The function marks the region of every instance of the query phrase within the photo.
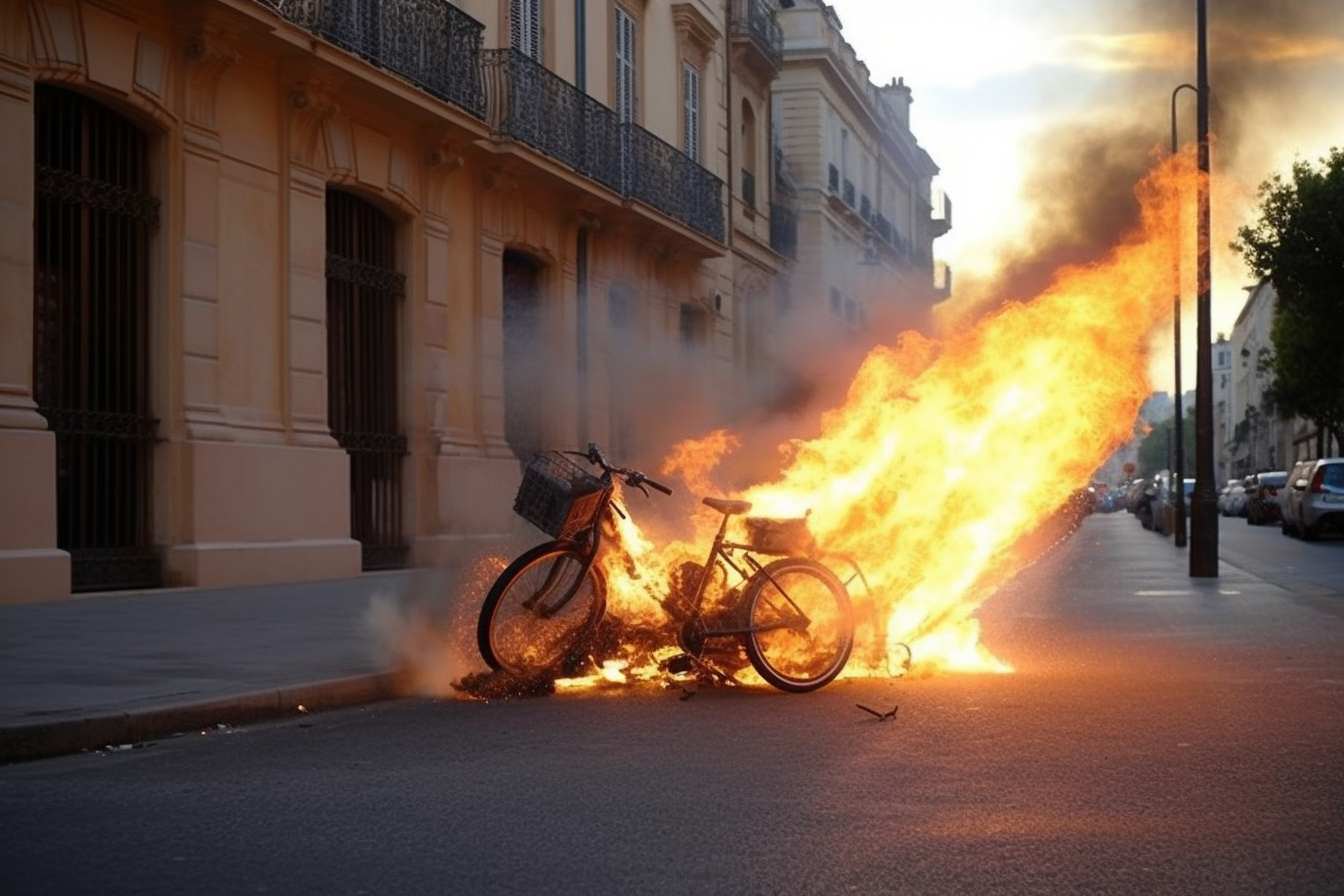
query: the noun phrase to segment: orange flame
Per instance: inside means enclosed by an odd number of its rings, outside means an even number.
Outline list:
[[[868,587],[854,581],[859,640],[845,675],[888,674],[909,653],[917,669],[1012,671],[981,644],[975,612],[980,603],[1033,559],[1013,547],[1066,503],[1113,451],[1132,437],[1138,408],[1150,392],[1147,351],[1152,330],[1171,317],[1177,200],[1190,194],[1198,175],[1188,154],[1161,163],[1135,188],[1142,212],[1137,227],[1102,260],[1058,272],[1050,288],[1030,302],[1010,303],[943,339],[908,333],[870,352],[841,405],[824,415],[819,436],[787,446],[788,458],[779,477],[732,495],[753,502],[755,516],[808,517],[810,529],[843,580],[859,569]],[[656,546],[628,519],[620,532],[635,563],[607,562],[605,570],[615,612],[656,619],[669,572],[686,558],[700,560],[713,530],[701,531],[693,542]],[[696,494],[713,494],[712,472],[739,440],[723,431],[678,445],[664,467],[682,475]]]

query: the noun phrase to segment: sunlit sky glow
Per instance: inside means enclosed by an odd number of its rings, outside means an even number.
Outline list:
[[[1039,176],[1050,160],[1040,158],[1042,141],[1069,124],[1104,126],[1111,120],[1131,124],[1151,108],[1152,148],[1169,142],[1171,89],[1195,79],[1195,2],[1176,8],[1165,0],[1136,0],[1125,5],[1089,0],[1068,4],[1038,0],[833,0],[846,37],[878,85],[902,76],[913,91],[912,131],[942,170],[937,184],[953,199],[954,229],[935,244],[935,255],[951,264],[955,274],[991,274],[999,251],[1015,244],[1031,219],[1032,200],[1022,192],[1031,172]],[[1334,145],[1344,145],[1344,16],[1332,0],[1293,0],[1285,6],[1300,15],[1276,35],[1261,22],[1233,21],[1238,10],[1267,16],[1255,3],[1211,0],[1209,12],[1210,84],[1215,98],[1236,93],[1239,145],[1233,169],[1223,163],[1214,133],[1214,170],[1233,179],[1233,198],[1214,210],[1212,330],[1230,333],[1252,279],[1241,258],[1227,249],[1237,226],[1254,220],[1256,186],[1274,173],[1287,174],[1294,159],[1316,162]],[[1195,139],[1194,103],[1190,92],[1177,108],[1181,142]],[[1219,64],[1244,80],[1224,90],[1213,73]],[[1171,361],[1158,357],[1152,372],[1158,383],[1169,381]],[[1182,365],[1193,383],[1194,345]],[[1194,333],[1193,297],[1182,322]]]

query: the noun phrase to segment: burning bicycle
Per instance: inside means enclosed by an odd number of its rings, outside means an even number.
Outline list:
[[[705,496],[702,503],[723,516],[704,564],[683,563],[660,602],[668,620],[666,626],[680,651],[661,664],[669,672],[697,671],[716,678],[730,677],[720,666],[725,652],[718,645],[739,645],[762,680],[782,690],[797,693],[815,690],[834,680],[846,666],[854,643],[854,615],[846,586],[832,569],[810,556],[810,540],[804,520],[776,520],[747,517],[751,503]],[[614,503],[617,480],[648,495],[648,488],[670,495],[672,490],[633,469],[613,465],[598,446],[590,444],[586,451],[546,452],[536,455],[526,468],[513,509],[553,538],[515,558],[497,578],[483,602],[477,629],[479,651],[491,669],[524,676],[557,672],[583,658],[606,613],[607,584],[597,560],[612,514],[623,513]],[[728,539],[730,519],[744,516],[749,538],[742,543]],[[595,476],[564,455],[580,456],[599,471]]]

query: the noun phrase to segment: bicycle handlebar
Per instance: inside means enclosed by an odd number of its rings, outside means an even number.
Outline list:
[[[586,451],[567,451],[566,453],[582,457],[605,472],[619,476],[630,486],[638,488],[647,494],[646,485],[666,495],[672,495],[672,490],[668,487],[651,479],[638,470],[616,466],[610,463],[600,447],[595,443],[589,443]]]

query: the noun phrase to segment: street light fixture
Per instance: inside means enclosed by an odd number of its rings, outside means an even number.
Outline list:
[[[1174,382],[1175,395],[1174,416],[1174,464],[1175,500],[1174,545],[1180,549],[1187,545],[1186,511],[1184,488],[1184,453],[1182,380],[1181,321],[1180,242],[1174,238],[1173,260],[1174,278]],[[1171,156],[1175,156],[1178,151],[1178,142],[1176,104],[1178,94],[1185,89],[1198,93],[1194,85],[1183,83],[1173,90],[1171,96]]]

